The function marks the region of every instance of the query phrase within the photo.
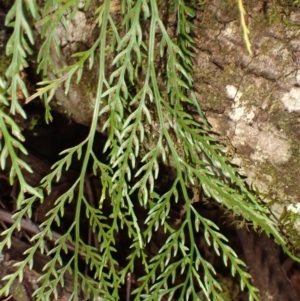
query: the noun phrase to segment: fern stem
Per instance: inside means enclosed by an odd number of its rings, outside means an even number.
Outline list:
[[[91,154],[95,136],[98,119],[99,112],[101,103],[102,103],[101,98],[103,88],[103,84],[105,80],[105,53],[107,32],[107,28],[110,5],[110,0],[105,0],[103,6],[103,12],[101,28],[100,36],[99,63],[99,76],[98,81],[97,92],[93,114],[93,116],[90,128],[89,134],[87,138],[87,147],[84,158],[81,170],[80,177],[79,190],[76,208],[76,212],[75,219],[77,222],[75,228],[75,234],[76,240],[74,254],[75,259],[74,264],[75,273],[74,274],[74,295],[75,301],[78,301],[78,274],[79,268],[78,263],[80,243],[80,217],[82,202],[82,197],[84,194],[85,174],[86,176],[88,162]]]

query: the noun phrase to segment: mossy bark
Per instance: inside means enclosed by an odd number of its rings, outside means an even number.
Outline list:
[[[241,167],[241,171],[248,177],[250,183],[271,197],[279,199],[281,205],[274,208],[279,216],[284,202],[297,201],[300,192],[299,145],[300,83],[300,58],[299,54],[300,44],[299,21],[300,11],[299,7],[287,2],[273,1],[271,5],[265,1],[257,1],[246,4],[246,18],[252,45],[253,57],[247,53],[243,40],[236,3],[225,1],[214,0],[207,3],[203,11],[198,14],[196,20],[196,51],[194,77],[199,102],[203,109],[214,130],[228,139],[235,150],[233,161]]]

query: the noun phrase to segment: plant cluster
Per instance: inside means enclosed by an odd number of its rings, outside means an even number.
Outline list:
[[[253,228],[273,236],[275,240],[288,253],[286,243],[255,194],[250,191],[224,154],[224,148],[211,136],[209,127],[193,93],[192,62],[194,41],[192,36],[194,11],[187,1],[173,0],[168,3],[169,9],[176,18],[176,34],[171,36],[161,15],[162,4],[155,0],[121,0],[122,24],[118,24],[110,9],[112,0],[104,0],[95,11],[95,18],[99,31],[99,37],[88,50],[73,54],[74,63],[61,70],[52,70],[56,76],[55,80],[47,78],[49,68],[56,68],[51,56],[53,44],[59,55],[60,49],[55,29],[67,17],[74,17],[82,0],[46,0],[41,10],[35,0],[15,0],[6,17],[6,26],[14,29],[6,47],[6,54],[11,58],[11,62],[1,83],[0,108],[1,150],[0,159],[1,169],[5,168],[7,160],[11,160],[10,183],[18,182],[20,187],[17,202],[18,211],[14,215],[15,223],[2,233],[3,237],[0,248],[10,244],[13,231],[20,229],[20,221],[24,215],[31,217],[34,202],[41,202],[51,192],[53,183],[59,180],[64,171],[69,169],[73,160],[82,159],[80,175],[70,188],[58,198],[41,227],[41,232],[32,237],[33,246],[26,251],[26,259],[18,263],[16,272],[6,276],[6,285],[0,289],[0,294],[8,293],[10,286],[17,277],[22,278],[22,272],[27,264],[32,268],[34,255],[38,249],[45,254],[44,237],[51,237],[51,228],[54,223],[59,224],[67,203],[76,202],[75,219],[67,231],[56,242],[56,246],[47,253],[52,259],[46,266],[40,280],[40,287],[35,293],[36,300],[49,300],[52,294],[57,297],[57,283],[64,283],[64,275],[67,271],[73,273],[74,289],[71,299],[77,300],[82,288],[87,296],[95,299],[100,296],[105,300],[119,300],[119,287],[124,283],[129,272],[134,273],[136,260],[141,260],[145,274],[138,280],[140,284],[132,293],[132,300],[171,300],[175,295],[178,300],[200,300],[199,291],[209,300],[223,300],[214,267],[203,257],[195,240],[195,235],[202,231],[206,242],[240,280],[241,288],[247,287],[250,300],[258,300],[257,291],[250,282],[250,276],[244,269],[245,264],[239,259],[218,227],[211,221],[203,217],[196,209],[190,191],[199,187],[206,196],[215,200],[236,216],[252,224]],[[66,95],[72,81],[80,82],[82,75],[87,68],[93,68],[97,59],[98,86],[89,134],[81,143],[63,151],[60,158],[38,187],[31,187],[24,178],[23,171],[32,169],[17,155],[19,151],[26,154],[22,132],[12,117],[17,113],[26,118],[25,112],[19,100],[20,91],[29,101],[38,96],[44,101],[47,122],[51,121],[50,103],[58,86],[64,85]],[[34,39],[33,24],[38,22],[41,27],[40,37],[42,41],[37,57],[38,71],[43,78],[41,86],[34,95],[30,96],[20,72],[28,66],[28,57],[33,51]],[[122,229],[126,229],[131,243],[131,253],[127,260],[127,265],[119,270],[115,255],[115,236]],[[93,174],[99,178],[102,194],[96,207],[91,206],[85,194],[85,179],[90,161],[93,167]],[[104,116],[106,121],[102,124],[102,131],[109,134],[104,150],[109,160],[101,162],[92,149],[99,119]],[[97,234],[100,251],[82,241],[79,219],[83,210],[88,218],[93,231]],[[155,190],[155,184],[160,172],[161,164],[171,165],[175,175],[172,186],[161,194]],[[156,256],[148,258],[145,250],[158,228],[163,228],[168,237]],[[179,195],[184,203],[184,211],[179,227],[174,228],[169,220],[171,202],[178,202]],[[134,195],[148,214],[142,228],[138,220]],[[86,277],[79,267],[79,261],[82,256],[94,274],[93,279]],[[239,5],[246,46],[251,49],[244,19],[244,9],[241,0]],[[74,252],[68,262],[63,263],[61,257],[70,242],[74,243]],[[113,209],[110,216],[105,216],[101,209],[104,202],[109,200]],[[108,73],[108,44],[114,56]],[[187,275],[182,283],[174,283],[177,274]],[[90,10],[91,0],[86,0],[84,10]],[[159,58],[164,60],[163,68],[157,64]],[[197,119],[190,112],[197,112]]]

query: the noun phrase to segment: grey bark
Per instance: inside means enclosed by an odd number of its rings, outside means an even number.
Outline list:
[[[248,177],[249,183],[255,186],[270,197],[279,198],[281,206],[276,205],[273,209],[278,216],[282,213],[282,204],[298,201],[299,191],[299,127],[300,95],[300,38],[299,31],[300,9],[287,1],[282,4],[278,1],[256,1],[246,6],[247,13],[246,18],[249,29],[253,53],[252,58],[247,52],[242,37],[242,32],[236,3],[230,4],[226,1],[209,1],[203,12],[197,14],[196,35],[196,67],[194,71],[195,86],[200,104],[205,111],[206,115],[214,130],[229,140],[234,149],[233,162],[239,165],[242,173]]]

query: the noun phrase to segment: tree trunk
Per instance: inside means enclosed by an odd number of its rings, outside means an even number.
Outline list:
[[[242,31],[236,3],[230,3],[216,0],[208,2],[203,12],[198,12],[196,24],[196,51],[194,75],[196,89],[199,102],[214,130],[227,139],[233,150],[233,162],[240,166],[242,173],[248,177],[250,183],[271,197],[277,198],[281,201],[290,200],[297,201],[299,194],[299,158],[300,67],[300,36],[299,32],[300,18],[300,8],[291,5],[291,1],[284,1],[282,5],[279,1],[257,1],[249,3],[246,7],[247,19],[252,46],[253,56],[248,55],[242,36]],[[282,211],[282,207],[275,205],[274,209],[277,215]]]

